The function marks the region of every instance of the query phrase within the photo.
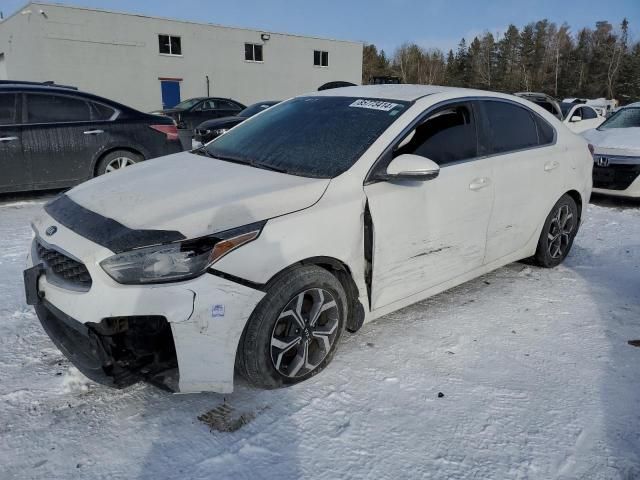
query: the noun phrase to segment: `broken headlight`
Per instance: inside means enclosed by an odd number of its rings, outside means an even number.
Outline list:
[[[137,249],[114,255],[102,261],[100,265],[107,274],[117,282],[123,284],[147,284],[186,280],[201,275],[214,263],[233,250],[257,238],[261,232],[264,222],[238,228],[210,236],[197,239]]]

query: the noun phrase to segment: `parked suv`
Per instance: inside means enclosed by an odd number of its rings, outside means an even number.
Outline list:
[[[0,86],[0,156],[2,167],[0,178],[0,192],[8,192],[69,187],[98,175],[122,168],[144,160],[182,151],[175,124],[171,119],[146,114],[109,100],[70,88],[43,84],[2,82]]]
[[[187,129],[192,130],[201,123],[207,120],[236,115],[242,110],[246,108],[246,106],[236,101],[231,99],[212,97],[199,97],[183,101],[172,108],[168,109],[159,110],[151,112],[152,114],[169,116],[175,120],[179,129]]]

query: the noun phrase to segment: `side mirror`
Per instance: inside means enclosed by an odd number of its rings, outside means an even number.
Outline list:
[[[573,123],[582,121],[582,117],[578,115],[575,115],[571,117],[570,122],[572,122]]]
[[[386,170],[386,175],[384,176],[386,180],[400,179],[405,180],[413,180],[424,181],[434,179],[439,175],[440,167],[436,163],[429,159],[421,156],[410,154],[402,154],[392,160]]]

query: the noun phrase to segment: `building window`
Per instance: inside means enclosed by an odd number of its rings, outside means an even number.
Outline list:
[[[314,53],[314,66],[327,67],[328,67],[328,52],[315,50]]]
[[[167,55],[182,55],[181,46],[181,37],[177,36],[163,35],[159,35],[159,53]]]
[[[255,44],[245,43],[245,61],[259,62],[263,62],[263,46],[259,44]]]

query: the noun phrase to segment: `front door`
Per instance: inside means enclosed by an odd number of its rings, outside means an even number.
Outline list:
[[[440,173],[437,178],[427,181],[389,181],[373,183],[365,186],[373,227],[372,292],[372,309],[377,309],[453,279],[482,266],[485,253],[486,233],[490,218],[493,199],[492,171],[489,164],[478,158],[476,125],[473,109],[469,103],[458,103],[445,106],[427,114],[425,121],[405,138],[412,136],[410,141],[400,140],[393,156],[405,153],[419,154],[440,164]]]
[[[161,80],[161,85],[162,103],[163,109],[167,109],[172,108],[176,105],[181,102],[180,82],[176,80]]]
[[[29,189],[31,181],[30,169],[30,165],[23,152],[22,143],[22,126],[18,124],[19,100],[22,97],[13,93],[0,94],[0,166],[1,170],[0,179],[0,191],[16,191]]]

